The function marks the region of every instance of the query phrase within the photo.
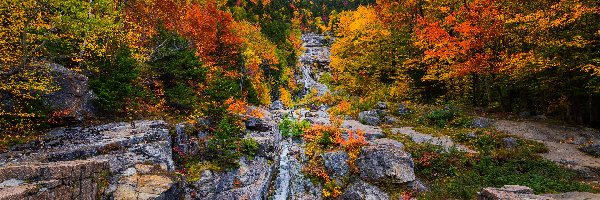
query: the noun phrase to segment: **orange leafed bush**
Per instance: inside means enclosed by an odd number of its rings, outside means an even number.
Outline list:
[[[247,105],[245,104],[247,103],[242,100],[238,99],[233,99],[232,97],[230,98],[223,103],[227,106],[228,106],[227,109],[229,112],[236,114],[245,114],[246,112]]]

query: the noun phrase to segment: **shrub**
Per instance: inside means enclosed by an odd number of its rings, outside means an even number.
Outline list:
[[[241,139],[243,133],[242,126],[240,123],[240,120],[235,117],[231,116],[224,116],[217,125],[213,133],[213,137],[208,141],[208,148],[209,154],[211,159],[219,164],[222,168],[229,169],[238,167],[238,159],[245,153],[239,150],[242,146]],[[251,142],[244,142],[245,148],[244,150],[252,151]]]
[[[240,141],[240,150],[242,154],[247,155],[251,157],[253,157],[255,156],[257,151],[259,148],[259,143],[252,139],[245,138]]]
[[[302,135],[306,129],[310,128],[310,124],[308,121],[304,120],[295,120],[290,117],[285,117],[279,124],[279,129],[282,136],[287,137],[298,137]]]
[[[441,128],[448,126],[461,127],[467,127],[471,123],[470,119],[464,117],[462,113],[458,108],[451,106],[447,106],[443,109],[433,110],[427,113],[418,120],[425,125],[435,126]]]

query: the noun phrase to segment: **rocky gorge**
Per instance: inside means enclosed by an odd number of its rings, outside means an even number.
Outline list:
[[[194,124],[186,123],[171,124],[158,120],[146,120],[110,123],[88,127],[78,126],[54,129],[38,140],[25,144],[14,146],[7,152],[0,154],[0,199],[235,199],[288,199],[297,200],[324,199],[324,185],[308,177],[302,170],[308,163],[306,142],[302,138],[282,136],[278,124],[286,118],[306,121],[314,125],[329,125],[333,123],[325,105],[287,108],[276,100],[269,108],[257,107],[248,108],[262,113],[262,118],[246,116],[244,137],[253,139],[259,144],[255,157],[241,157],[237,169],[227,170],[202,169],[195,178],[186,177],[177,171],[181,168],[175,157],[180,153],[192,155],[205,153],[198,148],[208,135],[205,131],[193,129]],[[405,148],[406,144],[389,137],[390,133],[407,137],[414,143],[425,143],[440,147],[448,151],[455,150],[476,154],[477,151],[456,142],[447,136],[422,133],[411,127],[395,127],[386,130],[380,125],[391,124],[396,121],[391,112],[405,113],[407,109],[402,107],[393,111],[382,101],[375,109],[360,112],[357,119],[349,117],[342,120],[340,125],[346,138],[349,131],[363,131],[366,142],[355,161],[356,172],[350,167],[348,153],[341,150],[333,150],[321,154],[324,166],[333,181],[342,186],[338,199],[362,199],[366,200],[391,199],[389,185],[416,193],[427,191],[430,187],[416,176],[414,158]],[[328,45],[331,41],[321,34],[303,34],[305,53],[299,59],[300,71],[297,75],[297,82],[304,86],[300,95],[308,95],[314,90],[319,97],[329,92],[329,87],[318,81],[330,62]],[[536,195],[530,187],[508,185],[496,188],[485,188],[477,195],[476,199],[600,199],[598,195],[590,193],[571,193],[544,195]],[[85,100],[77,100],[77,105],[64,105],[77,108],[75,119],[87,115],[92,108],[85,106]],[[77,94],[78,99],[91,95],[83,88],[67,94]],[[490,127],[496,122],[478,121],[474,126]],[[192,123],[203,124],[202,119]]]

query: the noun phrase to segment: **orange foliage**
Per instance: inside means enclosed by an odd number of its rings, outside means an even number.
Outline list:
[[[227,110],[232,113],[235,114],[245,114],[247,106],[245,101],[239,99],[235,99],[232,97],[231,97],[223,103],[225,104],[223,105],[227,106]]]
[[[217,64],[220,66],[227,66],[235,64],[236,59],[230,59],[230,55],[238,53],[237,46],[241,44],[241,39],[236,36],[231,29],[233,18],[229,13],[219,10],[214,1],[208,1],[205,5],[191,4],[186,6],[180,21],[175,28],[177,32],[193,41],[197,50],[197,54],[209,64]]]
[[[305,141],[310,142],[314,142],[324,137],[328,137],[331,138],[332,142],[339,141],[340,138],[341,140],[341,132],[338,128],[331,126],[319,125],[317,124],[306,130],[304,132],[303,136]]]
[[[439,6],[435,12],[446,16],[441,18],[437,15],[429,16],[424,16],[417,19],[417,25],[414,30],[415,36],[415,46],[424,50],[424,59],[426,63],[432,63],[427,69],[429,75],[433,75],[437,78],[450,78],[474,73],[477,74],[487,74],[496,72],[500,69],[494,62],[503,52],[495,50],[494,45],[499,44],[505,35],[503,27],[504,23],[502,19],[503,13],[500,8],[496,5],[494,0],[476,0],[465,4],[452,13],[447,7]]]
[[[346,151],[349,155],[348,164],[350,167],[354,172],[358,172],[358,168],[356,167],[355,162],[359,155],[362,147],[366,145],[367,145],[367,143],[365,139],[364,134],[360,129],[355,132],[349,129],[348,134],[348,139],[344,140],[345,139],[339,138],[337,139],[337,143],[341,145]]]
[[[264,115],[260,110],[256,109],[252,109],[250,113],[251,116],[253,117],[260,118],[264,118]]]
[[[241,39],[234,34],[232,30],[233,17],[228,13],[218,9],[215,0],[209,0],[202,4],[198,3],[173,0],[135,0],[128,3],[125,12],[126,29],[130,30],[128,36],[134,45],[132,47],[138,49],[149,44],[151,38],[157,34],[156,28],[162,25],[169,30],[175,31],[181,35],[189,39],[195,47],[198,55],[202,58],[205,63],[209,65],[214,64],[221,66],[228,66],[236,63],[236,59],[229,59],[231,55],[237,54]]]

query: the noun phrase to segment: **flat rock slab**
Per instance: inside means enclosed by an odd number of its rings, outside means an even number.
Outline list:
[[[437,137],[427,134],[420,133],[416,131],[411,127],[404,127],[400,128],[391,128],[392,133],[405,135],[411,137],[412,141],[416,143],[427,143],[443,147],[447,150],[451,150],[449,149],[455,148],[460,151],[472,153],[476,153],[476,152],[463,145],[457,144],[452,141],[450,137],[446,136]]]
[[[534,194],[532,189],[524,186],[512,185],[506,185],[499,188],[493,188],[491,187],[485,188],[480,192],[479,192],[477,196],[477,200],[521,200],[525,199],[532,200],[554,200],[554,198]]]
[[[76,160],[92,158],[109,160],[112,173],[116,173],[132,166],[137,163],[147,162],[165,165],[170,171],[175,167],[171,155],[171,141],[168,128],[166,123],[162,121],[136,121],[133,123],[112,123],[86,128],[79,127],[63,128],[59,128],[52,131],[45,136],[43,140],[24,145],[12,151],[0,155],[0,165],[5,165],[16,164],[26,162],[50,162]]]
[[[341,128],[347,129],[350,130],[355,131],[359,130],[363,132],[366,139],[369,140],[373,140],[385,137],[382,130],[379,127],[362,124],[361,122],[354,120],[344,120],[341,126]]]
[[[126,191],[123,185],[130,185],[134,190],[137,199],[159,199],[172,198],[175,194],[168,192],[175,181],[169,181],[162,175],[170,174],[174,169],[171,148],[171,139],[167,124],[162,121],[136,121],[132,123],[112,123],[90,127],[80,127],[58,128],[48,133],[43,139],[15,147],[9,152],[0,155],[0,180],[4,181],[13,179],[33,181],[36,185],[45,185],[35,188],[39,191],[30,191],[26,190],[28,183],[4,188],[0,193],[19,194],[14,191],[25,191],[19,199],[95,199],[99,197],[113,197],[116,188],[121,188],[120,191]],[[134,166],[144,163],[159,166],[161,173],[153,174],[137,174]],[[129,179],[136,179],[126,182],[122,182]]]

